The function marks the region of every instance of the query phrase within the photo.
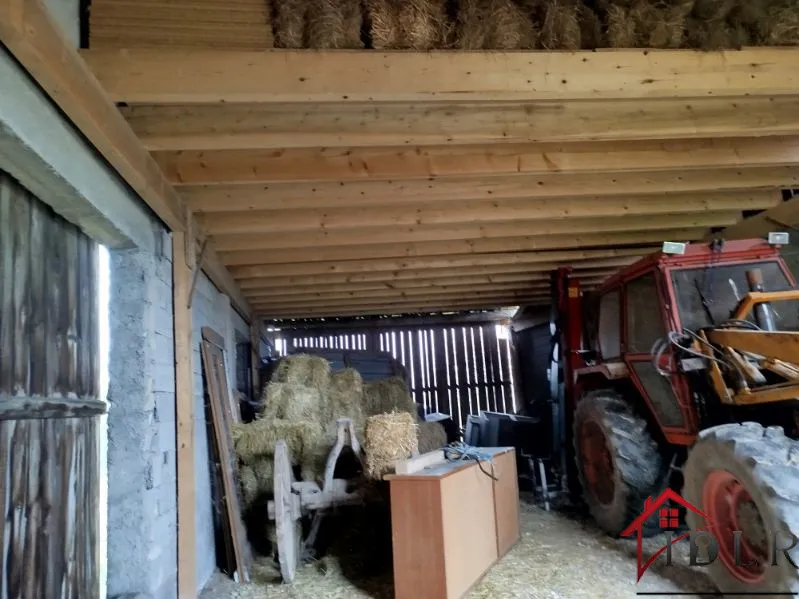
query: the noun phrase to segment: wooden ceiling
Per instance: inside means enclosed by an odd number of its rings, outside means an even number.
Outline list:
[[[760,48],[737,52],[643,51],[472,53],[435,52],[313,51],[88,50],[82,55],[191,212],[255,311],[270,319],[464,309],[548,302],[547,272],[560,265],[572,265],[588,287],[667,240],[691,241],[705,238],[712,230],[742,223],[745,215],[771,209],[784,210],[780,189],[799,186],[799,50]]]
[[[722,228],[727,238],[758,236],[769,230],[799,224],[798,200],[783,201],[779,189],[799,187],[799,48],[761,48],[727,52],[625,50],[566,52],[408,52],[98,48],[82,51],[78,60],[38,2],[12,4],[11,18],[0,21],[0,38],[94,145],[169,226],[206,247],[202,266],[242,312],[280,318],[453,310],[548,302],[548,272],[560,265],[572,265],[587,287],[667,240],[697,241]]]

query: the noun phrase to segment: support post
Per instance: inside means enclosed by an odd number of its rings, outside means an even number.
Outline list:
[[[181,232],[172,232],[173,252],[173,299],[174,325],[177,440],[178,544],[178,599],[197,599],[196,578],[195,489],[194,437],[194,412],[192,354],[192,318],[189,300],[191,290],[192,272],[186,260],[185,243],[185,234]]]
[[[260,391],[260,354],[261,332],[261,320],[254,315],[250,325],[251,343],[251,362],[253,399],[257,399]]]

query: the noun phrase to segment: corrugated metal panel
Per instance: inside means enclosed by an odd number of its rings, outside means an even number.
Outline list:
[[[30,194],[8,175],[0,171],[0,393],[14,396],[95,397],[98,391],[97,363],[98,335],[96,320],[97,304],[97,244]]]

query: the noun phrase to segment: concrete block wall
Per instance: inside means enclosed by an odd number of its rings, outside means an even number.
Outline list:
[[[177,511],[175,393],[172,294],[171,241],[163,230],[157,230],[153,251],[136,249],[110,251],[109,323],[110,327],[108,441],[108,593],[110,597],[125,593],[145,593],[155,599],[173,599],[177,592]]]

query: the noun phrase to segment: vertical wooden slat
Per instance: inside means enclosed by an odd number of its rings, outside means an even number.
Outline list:
[[[192,273],[187,264],[184,250],[185,236],[183,232],[174,232],[172,238],[173,260],[174,349],[176,365],[175,369],[176,389],[178,507],[178,599],[196,598],[196,545],[195,498],[196,480],[194,468],[194,411],[192,353],[192,314],[188,304]]]
[[[0,357],[0,392],[12,394],[13,380],[14,348],[14,317],[15,313],[13,308],[14,288],[14,222],[11,211],[12,201],[12,191],[10,179],[0,171]]]
[[[480,334],[480,327],[469,327],[475,354],[476,390],[477,396],[478,410],[489,411],[485,371],[485,363],[484,346]]]
[[[486,364],[488,369],[487,376],[488,401],[491,411],[499,411],[501,394],[498,392],[497,383],[499,379],[497,358],[496,351],[496,332],[494,324],[489,324],[482,327],[484,333],[483,338],[486,357]]]
[[[413,353],[414,383],[414,398],[417,403],[423,403],[423,389],[424,381],[422,368],[423,362],[423,348],[418,330],[411,330],[409,333],[412,340]]]
[[[465,340],[462,325],[455,327],[455,344],[457,355],[458,388],[461,419],[460,426],[465,426],[466,421],[471,411],[469,386],[469,380],[467,372],[467,362]]]
[[[30,290],[29,280],[31,267],[30,238],[30,203],[29,198],[16,197],[12,202],[11,210],[13,222],[13,265],[13,302],[14,324],[13,331],[14,341],[12,394],[18,395],[26,394],[29,386],[29,366],[30,362],[29,345]]]
[[[22,568],[25,573],[23,597],[36,597],[35,587],[37,574],[36,567],[36,557],[39,552],[43,551],[45,547],[40,547],[38,542],[42,535],[42,528],[40,486],[40,480],[38,476],[38,470],[41,466],[41,447],[49,441],[42,436],[42,420],[33,420],[25,423],[28,427],[29,434],[28,441],[29,445],[26,459],[28,472],[19,474],[27,481],[27,501],[24,506],[25,512],[24,551],[22,558]]]
[[[501,341],[497,335],[497,337],[492,349],[496,357],[497,371],[496,369],[497,385],[497,410],[501,412],[507,412],[507,401],[505,387],[505,382],[507,374],[503,362],[501,348]]]
[[[458,382],[457,350],[455,338],[455,329],[451,327],[444,330],[447,338],[449,393],[453,420],[460,426],[461,424],[461,412]]]
[[[39,202],[34,202],[31,208],[31,260],[38,264],[31,274],[31,304],[30,325],[31,343],[30,347],[31,361],[30,384],[30,394],[36,396],[44,396],[47,391],[47,376],[46,333],[47,307],[45,299],[48,254],[47,249],[47,241],[49,233],[49,218],[44,206]]]
[[[62,393],[66,395],[70,395],[75,386],[75,368],[77,352],[76,338],[77,334],[76,318],[77,310],[77,293],[78,231],[70,224],[66,224],[61,232],[64,237],[64,259],[62,279],[63,283],[61,301],[59,308],[59,357],[60,375],[58,384]]]

